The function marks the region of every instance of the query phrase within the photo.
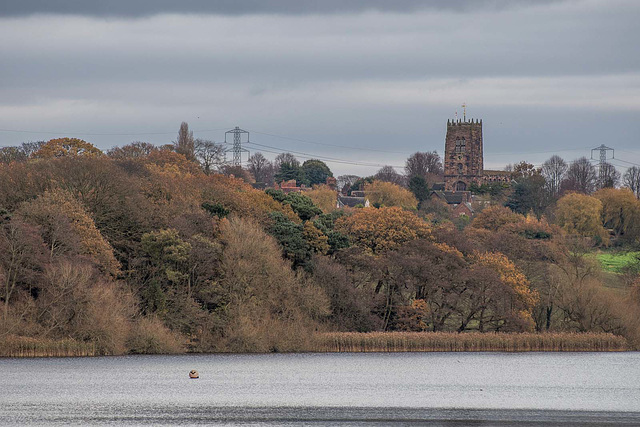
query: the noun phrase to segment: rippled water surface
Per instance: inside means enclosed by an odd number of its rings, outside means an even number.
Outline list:
[[[436,353],[215,355],[141,356],[78,358],[0,359],[0,425],[74,424],[153,425],[225,424],[264,425],[424,424],[439,425],[528,425],[551,424],[576,425],[640,425],[640,353]],[[200,379],[192,380],[187,377],[191,368],[200,371]]]

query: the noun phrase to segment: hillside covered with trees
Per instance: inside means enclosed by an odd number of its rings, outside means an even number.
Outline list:
[[[335,191],[322,184],[333,174],[323,162],[311,159],[301,164],[292,155],[280,155],[273,164],[257,152],[245,168],[224,165],[221,148],[209,141],[196,140],[182,127],[176,144],[160,147],[138,142],[104,153],[83,140],[64,138],[2,149],[0,168],[0,342],[8,339],[63,340],[92,343],[99,354],[237,351],[294,351],[307,349],[310,338],[316,332],[422,331],[477,332],[607,332],[624,336],[636,349],[640,344],[640,260],[630,262],[616,273],[614,287],[593,253],[614,246],[637,249],[640,236],[640,206],[638,189],[618,189],[572,175],[553,180],[553,170],[521,164],[515,167],[511,186],[473,188],[474,193],[490,196],[471,221],[451,220],[444,205],[428,196],[442,169],[435,153],[418,153],[407,160],[407,176],[383,169],[373,177],[338,176],[338,186],[364,191],[372,201],[372,207],[336,209]],[[287,193],[275,188],[261,189],[254,183],[272,183],[293,178],[311,190]]]

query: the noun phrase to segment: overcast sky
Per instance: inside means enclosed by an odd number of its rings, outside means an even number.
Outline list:
[[[175,140],[181,121],[187,121],[197,137],[224,142],[224,131],[238,126],[251,132],[250,152],[261,151],[271,158],[281,151],[297,152],[302,160],[311,157],[325,159],[335,174],[373,174],[383,163],[402,167],[406,158],[415,151],[443,151],[447,119],[462,115],[461,104],[467,102],[467,117],[484,119],[485,168],[499,168],[522,159],[539,164],[556,152],[567,160],[590,154],[590,149],[601,144],[614,148],[619,171],[640,161],[640,2],[632,0],[518,1],[427,1],[397,0],[176,1],[162,0],[93,2],[81,0],[4,0],[0,4],[0,146],[65,136],[82,138],[104,149],[138,140],[161,144]]]

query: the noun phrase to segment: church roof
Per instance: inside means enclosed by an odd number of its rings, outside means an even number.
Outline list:
[[[467,202],[469,199],[468,192],[464,191],[432,191],[431,196],[435,195],[440,198],[444,200],[448,204],[455,204],[455,205]]]

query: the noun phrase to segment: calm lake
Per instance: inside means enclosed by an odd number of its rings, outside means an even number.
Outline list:
[[[569,425],[640,425],[640,352],[620,353],[436,353],[215,355],[143,356],[78,358],[0,359],[0,425],[39,425],[44,424],[181,425],[204,424],[231,425],[389,425]],[[190,369],[199,370],[200,380],[188,379]]]

